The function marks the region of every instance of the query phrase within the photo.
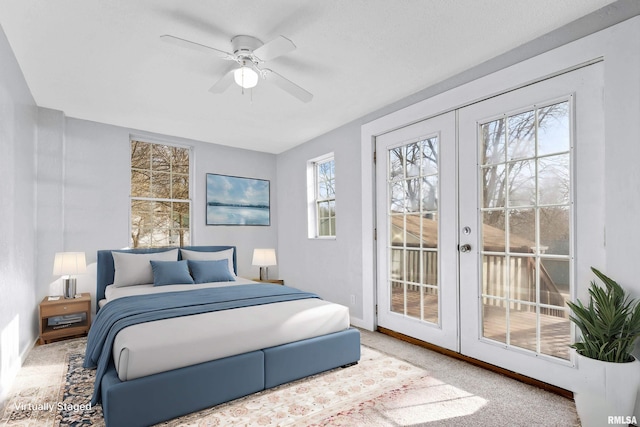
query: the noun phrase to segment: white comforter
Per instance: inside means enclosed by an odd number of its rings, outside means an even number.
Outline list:
[[[341,331],[349,327],[349,313],[347,307],[314,298],[241,308],[143,323],[125,328],[115,338],[113,349],[114,362],[119,378],[123,381],[221,358]],[[256,283],[239,277],[236,282],[211,283],[199,285],[172,285],[155,287],[151,284],[116,288],[110,285],[105,289],[106,302],[125,296],[162,292],[181,291],[206,287],[215,287]]]

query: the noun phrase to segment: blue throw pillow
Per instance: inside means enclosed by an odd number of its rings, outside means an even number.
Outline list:
[[[153,273],[154,282],[154,286],[159,286],[175,284],[193,284],[194,282],[190,274],[187,261],[156,261],[152,260],[150,261]]]
[[[209,261],[201,260],[188,260],[188,265],[196,284],[202,283],[236,281],[235,276],[229,271],[228,262],[225,258],[224,260],[213,260]]]

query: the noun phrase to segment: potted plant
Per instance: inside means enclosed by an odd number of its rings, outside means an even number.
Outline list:
[[[577,411],[583,426],[598,426],[607,425],[610,417],[624,417],[624,423],[635,422],[634,410],[640,379],[640,362],[632,354],[636,340],[640,335],[640,303],[629,296],[619,284],[596,269],[592,267],[593,273],[605,284],[603,288],[593,280],[589,289],[590,300],[586,307],[579,299],[575,303],[567,302],[573,313],[569,318],[580,330],[581,338],[571,346],[577,353],[577,364],[582,380],[574,394]]]

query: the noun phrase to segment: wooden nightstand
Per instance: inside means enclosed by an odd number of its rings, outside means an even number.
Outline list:
[[[258,278],[254,278],[250,280],[252,280],[258,282],[267,283],[271,283],[275,284],[284,285],[284,280],[282,279],[268,279],[262,280]]]
[[[54,340],[87,334],[90,328],[91,322],[91,297],[89,293],[82,293],[81,296],[71,299],[65,299],[61,296],[59,300],[49,301],[46,296],[39,306],[39,312],[40,344],[45,344]],[[84,320],[73,323],[62,323],[50,326],[48,320],[53,317],[59,316],[74,315],[72,314],[85,315]]]

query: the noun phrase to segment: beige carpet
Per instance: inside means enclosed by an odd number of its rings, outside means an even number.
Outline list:
[[[357,366],[346,369],[339,369],[253,395],[168,422],[166,426],[288,425],[303,426],[453,426],[579,426],[574,404],[569,400],[453,359],[377,333],[362,331],[363,358]],[[92,389],[91,372],[79,367],[85,340],[79,339],[36,347],[29,355],[6,402],[0,425],[12,426],[103,425],[99,406],[89,411],[74,411],[72,405],[85,404]],[[69,403],[68,410],[58,411],[57,402]],[[47,403],[55,408],[49,410]]]

